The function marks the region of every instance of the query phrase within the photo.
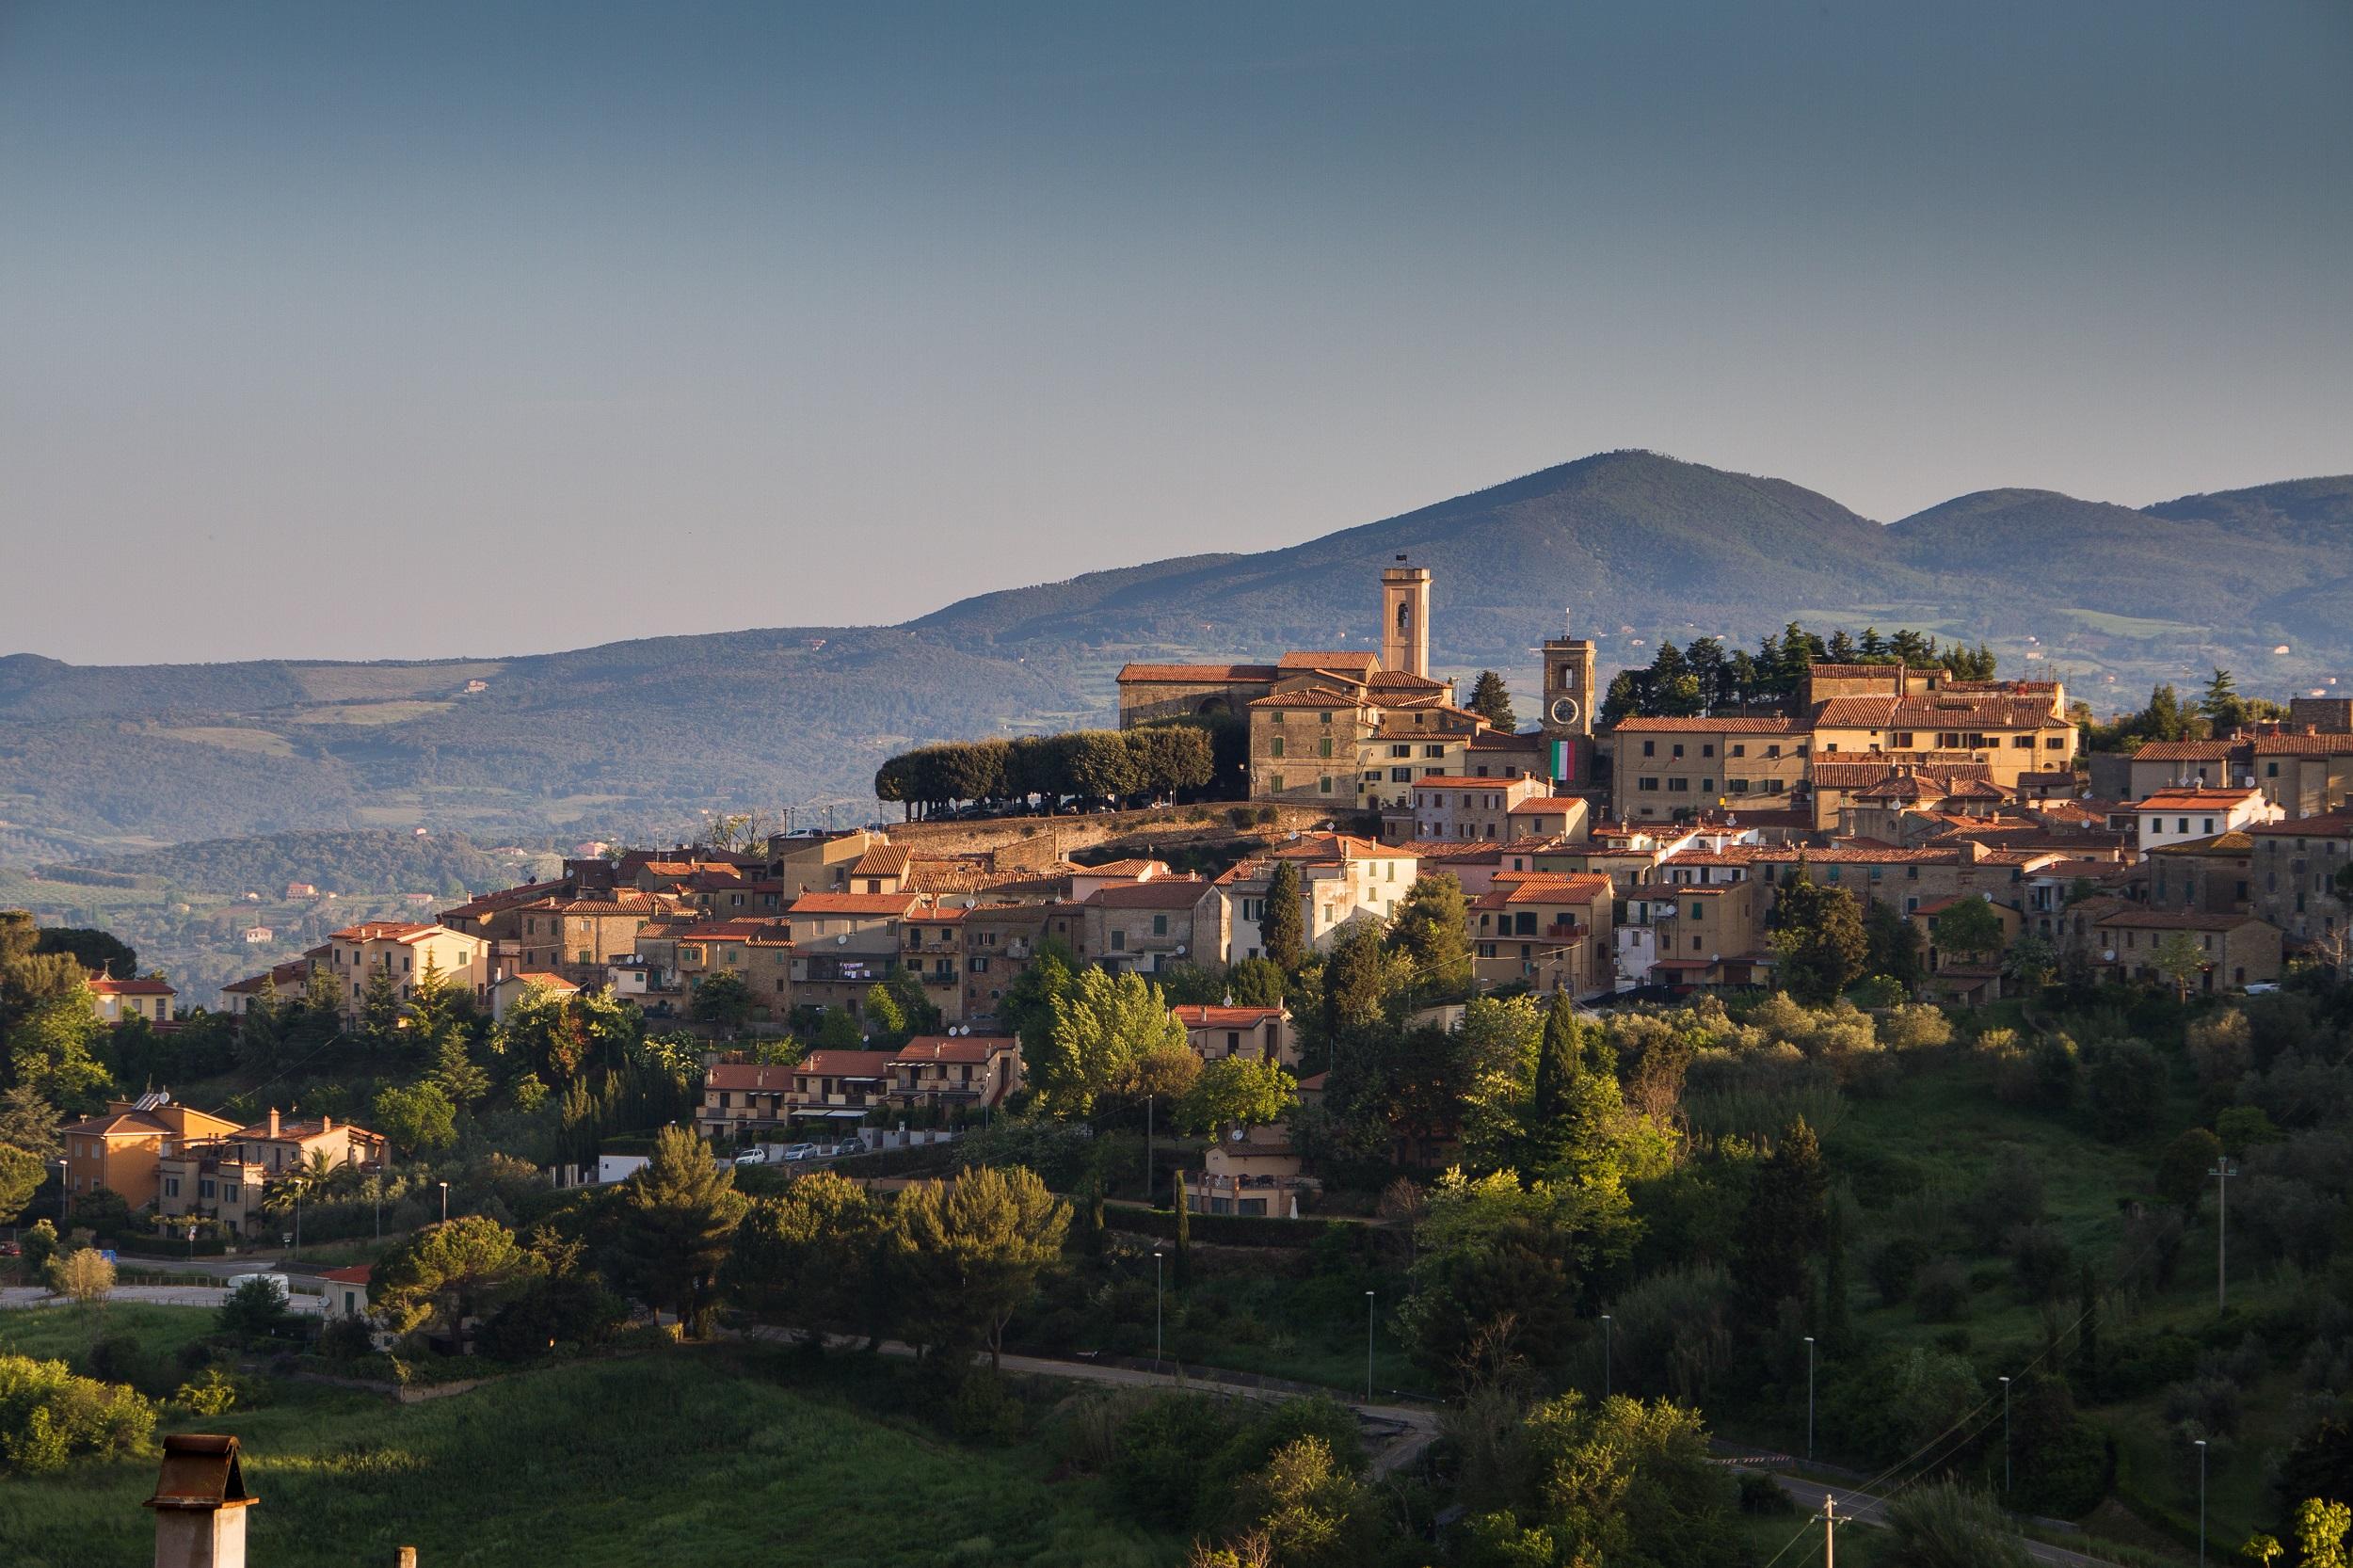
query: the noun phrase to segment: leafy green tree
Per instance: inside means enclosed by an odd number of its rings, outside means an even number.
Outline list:
[[[659,1132],[651,1160],[622,1186],[616,1240],[623,1282],[651,1305],[672,1308],[689,1332],[697,1332],[716,1276],[728,1255],[730,1240],[746,1204],[733,1187],[734,1170],[715,1164],[709,1151],[694,1134],[673,1126]]]
[[[2209,1181],[2209,1173],[2223,1154],[2223,1144],[2215,1133],[2201,1128],[2191,1128],[2169,1144],[2159,1161],[2155,1175],[2155,1189],[2161,1197],[2193,1214],[2198,1208]]]
[[[577,1075],[591,1053],[592,1044],[586,1020],[577,1013],[568,996],[550,985],[533,984],[509,1004],[493,1028],[490,1039],[491,1048],[519,1073],[537,1078],[543,1084],[566,1085]]]
[[[135,1457],[149,1451],[158,1412],[134,1388],[73,1375],[65,1362],[0,1354],[0,1466],[23,1475],[56,1470],[78,1457]]]
[[[2001,949],[2006,933],[2005,925],[1990,902],[1981,896],[1966,896],[1936,917],[1932,923],[1937,944],[1948,954],[1975,961]]]
[[[1508,734],[1515,731],[1517,723],[1508,688],[1502,677],[1495,670],[1482,670],[1476,679],[1466,706],[1469,711],[1482,716],[1494,729]]]
[[[1397,905],[1386,936],[1389,948],[1408,960],[1416,994],[1426,1000],[1465,997],[1471,989],[1473,968],[1467,923],[1467,903],[1458,878],[1448,872],[1418,876]]]
[[[52,1161],[64,1151],[58,1129],[61,1117],[35,1085],[18,1082],[0,1094],[0,1143],[30,1153],[44,1163]]]
[[[1607,1048],[1598,1027],[1578,1018],[1565,995],[1556,993],[1544,1024],[1526,1118],[1526,1146],[1521,1164],[1523,1171],[1557,1181],[1577,1181],[1606,1173],[1615,1177],[1624,1175],[1613,1146],[1625,1113],[1624,1096],[1615,1075],[1596,1064]]]
[[[2003,974],[2031,994],[2038,993],[2052,982],[2059,968],[2059,954],[2051,942],[2034,933],[2022,931],[2003,953],[2001,967]]]
[[[1139,1066],[1159,1052],[1190,1050],[1182,1026],[1177,1023],[1156,986],[1132,972],[1113,976],[1089,968],[1058,1003],[1044,1054],[1032,1067],[1032,1082],[1041,1105],[1057,1115],[1080,1116],[1090,1113],[1097,1098],[1133,1084]]]
[[[1663,1400],[1649,1403],[1621,1396],[1594,1404],[1572,1391],[1534,1405],[1507,1437],[1507,1461],[1470,1497],[1464,1560],[1481,1567],[1573,1568],[1604,1563],[1639,1568],[1676,1568],[1734,1561],[1738,1555],[1732,1530],[1735,1482],[1708,1455],[1706,1431],[1698,1413]]]
[[[8,1045],[10,1067],[16,1083],[32,1087],[44,1100],[65,1107],[93,1107],[111,1082],[110,1074],[96,1054],[102,1029],[88,984],[77,980],[72,988],[38,1002],[23,1015],[9,1032]]]
[[[1243,959],[1226,970],[1226,995],[1233,1004],[1246,1006],[1279,1007],[1285,1003],[1287,976],[1281,967],[1269,958]]]
[[[966,1169],[951,1184],[920,1180],[903,1191],[893,1206],[892,1217],[902,1273],[907,1287],[904,1306],[908,1320],[927,1346],[954,1346],[977,1335],[989,1348],[992,1368],[999,1367],[1005,1326],[1032,1294],[1042,1272],[1057,1259],[1071,1219],[1068,1204],[1051,1194],[1032,1170],[1018,1167]]]
[[[1856,900],[1847,889],[1814,883],[1802,864],[1782,885],[1768,919],[1770,944],[1778,961],[1776,977],[1798,1000],[1819,1004],[1834,1000],[1861,976],[1870,950]]]
[[[1265,956],[1288,975],[1297,973],[1305,956],[1302,889],[1297,867],[1289,860],[1277,860],[1271,872],[1260,923],[1260,945]]]
[[[1731,1272],[1742,1328],[1753,1336],[1773,1324],[1783,1301],[1809,1299],[1813,1262],[1824,1244],[1826,1174],[1816,1135],[1801,1117],[1791,1124],[1757,1173],[1742,1220]]]
[[[2210,967],[2210,958],[2196,937],[2186,931],[2177,931],[2169,934],[2159,941],[2152,957],[2152,967],[2176,985],[2177,1000],[2185,1002],[2189,991]]]
[[[44,1182],[47,1168],[41,1157],[13,1144],[0,1144],[0,1224],[14,1222]]]
[[[740,1031],[751,1016],[756,1003],[742,975],[732,970],[720,970],[702,974],[695,983],[689,1001],[689,1016],[696,1021],[712,1025],[731,1032]]]
[[[888,1314],[887,1247],[889,1219],[859,1184],[824,1169],[794,1180],[778,1195],[753,1200],[735,1234],[720,1280],[726,1292],[759,1316],[810,1334],[872,1332]]]
[[[394,1245],[376,1267],[370,1283],[371,1311],[389,1332],[405,1335],[442,1323],[457,1332],[469,1319],[477,1316],[490,1295],[530,1266],[530,1260],[510,1231],[486,1215],[470,1215],[424,1226]]]
[[[52,1293],[83,1307],[103,1304],[116,1286],[116,1266],[97,1247],[84,1247],[52,1256],[43,1272]]]
[[[1186,1130],[1205,1134],[1227,1126],[1247,1127],[1269,1125],[1282,1120],[1296,1104],[1296,1080],[1278,1063],[1231,1054],[1205,1064],[1176,1107],[1176,1124]]]
[[[1479,997],[1469,1001],[1460,1032],[1463,1080],[1461,1097],[1460,1140],[1466,1167],[1478,1175],[1513,1167],[1525,1150],[1526,1118],[1545,1022],[1532,998],[1518,996],[1507,998]]]
[[[260,1340],[281,1336],[296,1326],[288,1300],[276,1282],[266,1277],[248,1277],[227,1295],[217,1312],[216,1320],[218,1331],[238,1340]]]
[[[2237,691],[2232,671],[2216,666],[2199,706],[2199,712],[2208,717],[2217,735],[2227,734],[2242,727],[2248,717],[2247,703]]]
[[[393,1148],[414,1158],[445,1150],[456,1144],[455,1107],[439,1083],[425,1081],[405,1086],[389,1086],[376,1093],[371,1109],[376,1130],[384,1133]]]
[[[1919,932],[1913,922],[1888,903],[1874,902],[1864,916],[1867,947],[1865,967],[1870,975],[1889,977],[1907,997],[1921,984],[1924,973]]]
[[[1342,929],[1322,969],[1322,1020],[1325,1041],[1334,1050],[1357,1043],[1384,1025],[1395,972],[1387,963],[1380,936],[1369,922],[1354,922]]]
[[[404,1054],[403,1004],[390,971],[380,967],[371,970],[363,985],[359,1008],[357,1032],[370,1054],[380,1059],[392,1059]]]
[[[1371,1560],[1378,1536],[1377,1518],[1363,1488],[1336,1458],[1329,1441],[1312,1433],[1278,1448],[1262,1468],[1239,1479],[1233,1502],[1255,1538],[1263,1540],[1285,1568],[1350,1568]]]

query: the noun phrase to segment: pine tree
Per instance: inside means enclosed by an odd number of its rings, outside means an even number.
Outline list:
[[[1494,670],[1482,670],[1476,679],[1466,708],[1483,717],[1494,729],[1506,733],[1515,731],[1517,723],[1507,686],[1502,677]]]
[[[1814,1259],[1823,1247],[1826,1178],[1817,1141],[1802,1118],[1793,1122],[1758,1172],[1741,1220],[1732,1272],[1740,1331],[1751,1338],[1770,1329],[1785,1300],[1804,1300],[1810,1292]]]
[[[1854,1335],[1850,1310],[1851,1288],[1844,1206],[1833,1199],[1828,1204],[1825,1219],[1823,1285],[1824,1307],[1820,1330],[1824,1350],[1835,1355],[1852,1349]]]
[[[619,1204],[618,1250],[624,1278],[647,1302],[675,1309],[682,1326],[696,1333],[708,1304],[711,1285],[725,1257],[746,1200],[733,1190],[734,1170],[716,1165],[695,1134],[674,1127],[661,1130],[650,1160],[623,1186]]]
[[[1190,1271],[1190,1208],[1180,1172],[1175,1176],[1175,1250],[1172,1284],[1181,1292],[1188,1286]]]
[[[1297,972],[1305,955],[1302,910],[1302,891],[1297,867],[1288,860],[1278,860],[1271,873],[1260,920],[1260,943],[1263,953],[1289,975]]]

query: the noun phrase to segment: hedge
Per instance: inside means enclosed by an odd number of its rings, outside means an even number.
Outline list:
[[[1189,1216],[1189,1240],[1212,1244],[1294,1249],[1305,1249],[1335,1224],[1345,1223],[1309,1218],[1268,1218],[1195,1212]],[[1107,1205],[1104,1219],[1107,1230],[1135,1232],[1173,1241],[1176,1231],[1176,1210]]]

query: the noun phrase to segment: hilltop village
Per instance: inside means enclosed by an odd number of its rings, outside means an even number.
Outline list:
[[[2004,679],[1986,649],[1790,627],[1749,653],[1702,639],[1601,682],[1592,638],[1547,640],[1529,723],[1493,671],[1463,690],[1430,667],[1431,573],[1401,560],[1379,573],[1379,648],[1121,668],[1117,728],[918,747],[885,763],[874,787],[903,821],[801,833],[721,815],[694,842],[576,853],[541,879],[341,930],[204,1004],[105,933],[0,917],[0,1202],[28,1221],[1,1266],[66,1300],[104,1300],[121,1266],[232,1267],[176,1391],[134,1344],[39,1372],[56,1448],[132,1468],[166,1394],[209,1417],[281,1373],[371,1389],[529,1373],[742,1390],[798,1386],[827,1342],[913,1357],[865,1392],[983,1448],[1038,1431],[1111,1500],[1084,1527],[1194,1542],[1193,1562],[1586,1562],[1635,1512],[1689,1526],[1660,1564],[1765,1561],[1793,1475],[1736,1486],[1707,1434],[1840,1456],[1963,1510],[1975,1543],[2013,1535],[2005,1511],[2097,1519],[2180,1542],[2184,1453],[2220,1464],[2233,1529],[2285,1526],[2303,1499],[2344,1494],[2345,1131],[2353,1108],[2353,704],[2239,696],[2229,678],[2102,722],[2054,680]],[[208,1429],[166,1454],[217,1491],[157,1530],[237,1529],[235,1439]],[[1641,1502],[1593,1514],[1513,1480],[1575,1463]],[[728,1361],[603,1368],[681,1338],[732,1344]],[[1195,1377],[1260,1380],[1275,1415],[1189,1392]],[[997,1527],[1030,1541],[1051,1508],[1029,1502]]]

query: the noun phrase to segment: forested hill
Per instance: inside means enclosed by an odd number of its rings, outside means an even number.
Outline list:
[[[367,664],[289,662],[86,669],[26,654],[0,659],[0,860],[21,865],[186,840],[308,830],[421,824],[484,837],[656,832],[702,808],[835,803],[845,820],[864,813],[873,767],[909,743],[1105,721],[1124,660],[1269,655],[1287,648],[1363,645],[1377,632],[1375,574],[1400,552],[1433,569],[1433,655],[1443,669],[1500,668],[1517,683],[1533,677],[1533,645],[1572,626],[1600,636],[1603,664],[1645,664],[1656,639],[1712,633],[1745,642],[1795,617],[1817,629],[1903,626],[1993,648],[2014,672],[2035,660],[2097,697],[2113,676],[2119,697],[2228,664],[2244,689],[2274,696],[2353,665],[2353,475],[2185,498],[2140,511],[2040,491],[1989,489],[1881,527],[1815,490],[1641,452],[1598,455],[1308,542],[1257,553],[1188,556],[964,600],[902,627],[774,629],[623,642],[552,655]]]
[[[36,873],[44,879],[92,886],[155,887],[237,899],[251,891],[275,904],[288,884],[308,883],[328,893],[424,893],[454,902],[516,881],[517,856],[484,849],[463,835],[420,834],[410,829],[344,832],[290,833],[200,841],[80,863],[42,865]]]

